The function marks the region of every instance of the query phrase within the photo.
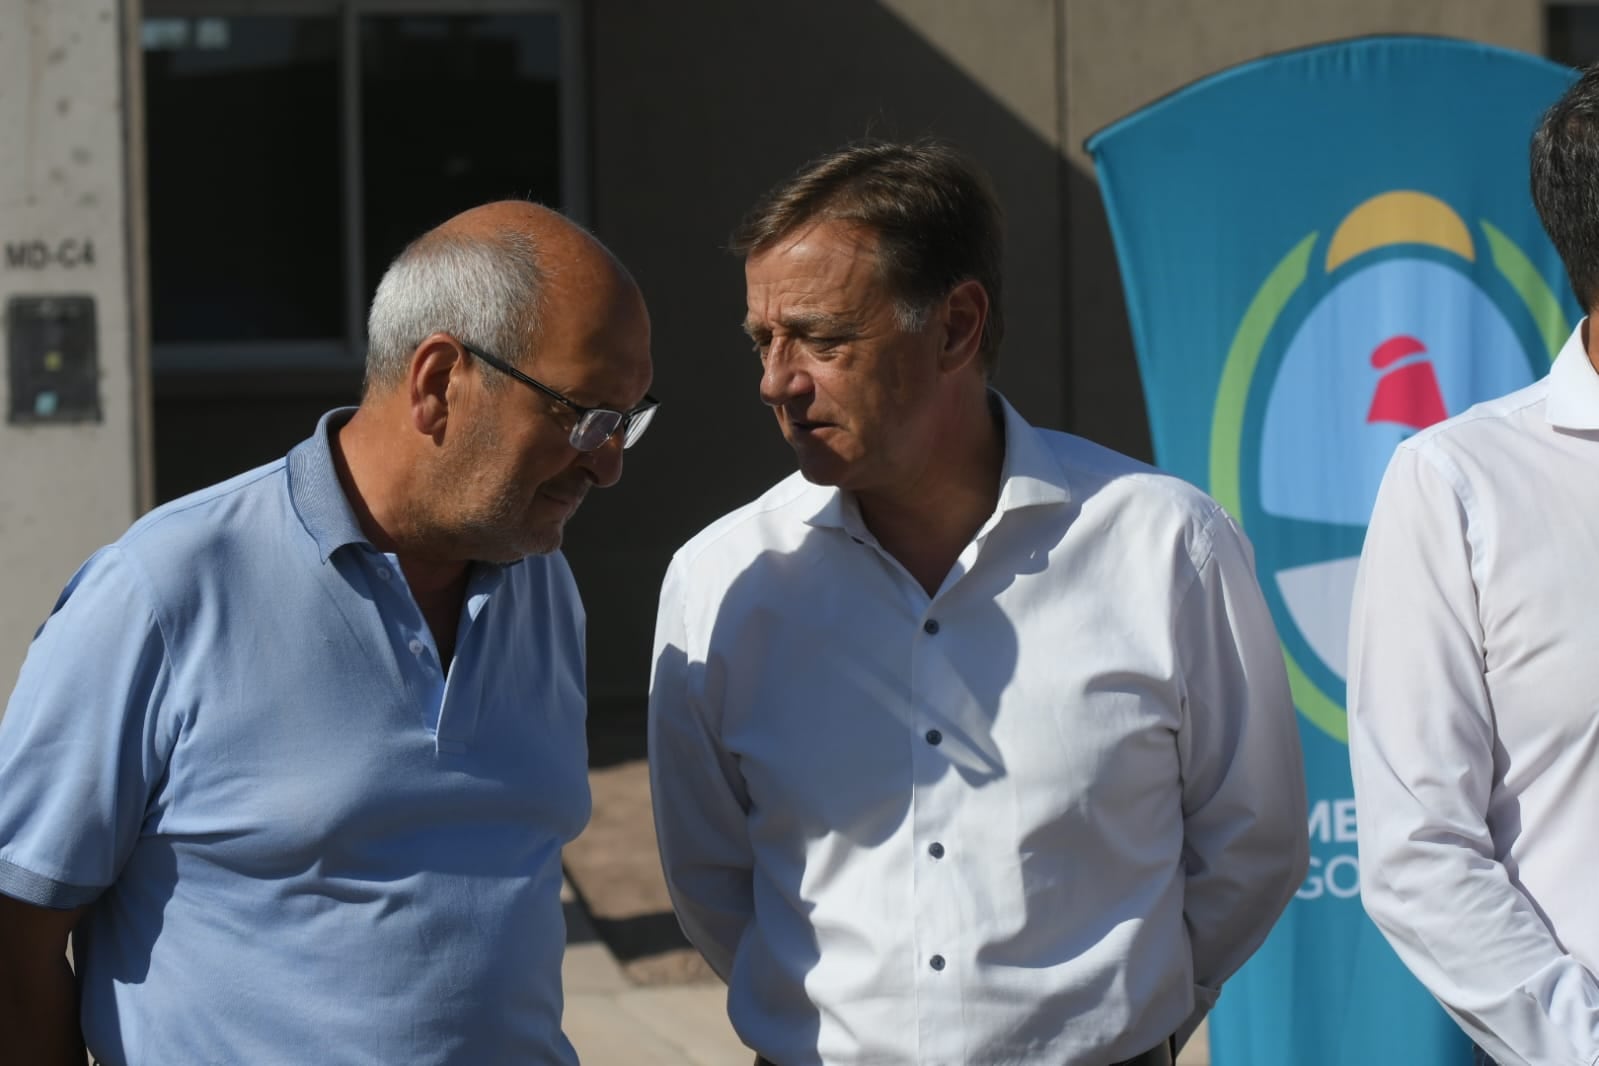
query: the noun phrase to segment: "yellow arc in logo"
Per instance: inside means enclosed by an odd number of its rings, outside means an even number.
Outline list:
[[[1474,244],[1467,226],[1457,213],[1440,199],[1425,193],[1408,190],[1399,190],[1378,195],[1360,204],[1339,225],[1328,245],[1325,268],[1329,274],[1344,263],[1369,250],[1397,243],[1427,244],[1452,252],[1469,261],[1476,259]]]

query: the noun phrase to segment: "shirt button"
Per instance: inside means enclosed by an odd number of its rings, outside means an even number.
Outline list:
[[[389,568],[379,568],[377,571],[379,578],[385,581],[389,580],[391,576]]]
[[[418,639],[412,639],[408,645],[410,651],[415,655],[421,656],[425,649],[425,645]]]
[[[925,735],[925,739],[928,744],[936,746],[940,744],[942,740],[942,735],[940,731],[936,729],[929,729]]]
[[[938,842],[932,842],[928,849],[930,855],[936,859],[940,859],[945,855],[945,850],[942,844]]]
[[[940,625],[936,619],[928,619],[923,626],[924,632],[929,635],[936,635],[940,629]]]
[[[929,964],[934,971],[942,971],[945,967],[945,960],[942,955],[936,954],[930,957]]]

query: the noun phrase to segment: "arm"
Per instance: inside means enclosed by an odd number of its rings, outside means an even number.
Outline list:
[[[1388,468],[1365,543],[1352,617],[1349,693],[1350,752],[1355,790],[1363,904],[1405,964],[1480,1045],[1502,1063],[1590,1063],[1599,1052],[1599,981],[1561,947],[1532,904],[1514,885],[1497,857],[1486,819],[1493,778],[1494,724],[1484,676],[1484,649],[1464,511],[1450,479],[1411,449],[1400,449]]]
[[[1185,596],[1176,621],[1187,713],[1179,737],[1184,816],[1185,914],[1197,986],[1195,1013],[1178,1031],[1179,1044],[1193,1032],[1223,984],[1261,944],[1305,877],[1309,853],[1304,776],[1297,721],[1277,635],[1256,580],[1251,548],[1230,520],[1218,512],[1212,523],[1212,550]]]
[[[682,574],[675,559],[663,584],[659,608],[649,706],[649,757],[656,830],[665,879],[683,931],[723,981],[728,979],[737,947],[753,914],[752,859],[746,823],[748,800],[734,757],[722,747],[707,714],[703,680],[707,665],[690,661],[684,614]]]
[[[78,985],[65,959],[68,936],[86,909],[115,880],[141,832],[152,782],[165,772],[166,740],[160,739],[156,712],[169,677],[164,646],[143,585],[114,551],[99,553],[76,574],[30,647],[0,726],[0,1059],[13,1052],[19,1064],[85,1062],[79,1026]]]
[[[69,934],[85,910],[53,910],[29,905],[0,894],[0,1033],[5,1033],[6,1051],[16,1062],[44,1066],[83,1066],[85,1050],[79,1024],[77,983],[65,955]]]

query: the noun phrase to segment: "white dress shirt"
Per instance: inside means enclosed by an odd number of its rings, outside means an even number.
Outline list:
[[[1357,804],[1363,901],[1402,959],[1471,1036],[1502,1064],[1591,1064],[1599,1057],[1599,902],[1599,527],[1599,378],[1587,360],[1579,327],[1544,380],[1421,432],[1397,450],[1379,492],[1360,567],[1351,629],[1350,748]]]
[[[817,1064],[1098,1064],[1135,1055],[1196,1026],[1228,976],[1256,949],[1303,877],[1307,860],[1305,795],[1297,729],[1277,639],[1254,576],[1249,544],[1219,507],[1188,484],[1074,437],[1032,428],[1004,403],[1006,452],[998,505],[932,597],[873,540],[850,496],[791,477],[698,535],[675,555],[662,589],[650,705],[652,782],[663,865],[683,929],[729,986],[729,1017],[744,1042],[782,1066]]]

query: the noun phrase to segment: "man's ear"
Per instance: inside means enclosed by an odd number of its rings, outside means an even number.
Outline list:
[[[458,392],[452,390],[452,383],[459,387],[459,378],[466,368],[465,352],[458,342],[447,334],[435,333],[424,339],[413,352],[408,365],[407,377],[408,403],[414,429],[438,442],[444,434],[452,401],[458,399]]]
[[[939,356],[940,369],[946,372],[959,370],[979,356],[984,326],[989,312],[989,297],[982,284],[974,279],[968,279],[954,286],[939,305],[938,311],[944,327],[944,342]]]

